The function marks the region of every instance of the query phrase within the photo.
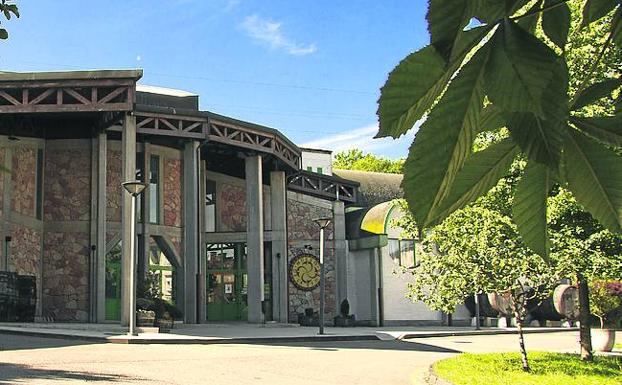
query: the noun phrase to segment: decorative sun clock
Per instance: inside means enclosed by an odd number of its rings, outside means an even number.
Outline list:
[[[292,259],[290,262],[290,279],[294,286],[303,291],[311,291],[320,285],[320,264],[318,259],[316,256],[309,254],[300,254]]]

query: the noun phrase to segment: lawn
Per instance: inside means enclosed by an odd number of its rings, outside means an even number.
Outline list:
[[[433,367],[438,376],[457,385],[478,385],[482,384],[491,385],[531,385],[535,384],[542,385],[622,385],[622,359],[614,357],[607,357],[597,356],[593,363],[582,363],[577,355],[534,352],[529,354],[531,373],[522,372],[519,353],[487,354],[464,354],[437,362]]]

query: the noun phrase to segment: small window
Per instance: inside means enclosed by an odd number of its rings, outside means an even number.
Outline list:
[[[216,182],[209,180],[206,181],[205,200],[205,232],[216,232]]]
[[[321,167],[317,167],[317,173],[322,174],[323,174],[323,168]]]
[[[310,172],[313,172],[313,167],[311,166],[307,166],[306,170]]]
[[[160,217],[160,195],[159,191],[160,169],[160,157],[156,155],[151,155],[150,160],[150,180],[149,187],[150,191],[149,198],[149,223],[159,223]]]
[[[415,254],[415,244],[414,240],[410,240],[388,239],[388,246],[389,254],[394,264],[407,268],[411,268],[416,266]]]

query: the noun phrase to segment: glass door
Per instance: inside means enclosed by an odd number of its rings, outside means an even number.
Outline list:
[[[229,243],[225,244],[207,244],[206,262],[207,270],[206,274],[207,316],[208,321],[247,320],[247,284],[246,261],[246,245],[242,243]]]

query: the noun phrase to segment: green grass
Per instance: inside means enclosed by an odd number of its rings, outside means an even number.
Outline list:
[[[622,385],[622,358],[597,356],[592,363],[582,363],[577,355],[536,352],[528,353],[531,373],[522,372],[519,353],[479,354],[462,354],[458,356],[440,361],[434,364],[434,369],[438,376],[457,385],[535,385]]]

